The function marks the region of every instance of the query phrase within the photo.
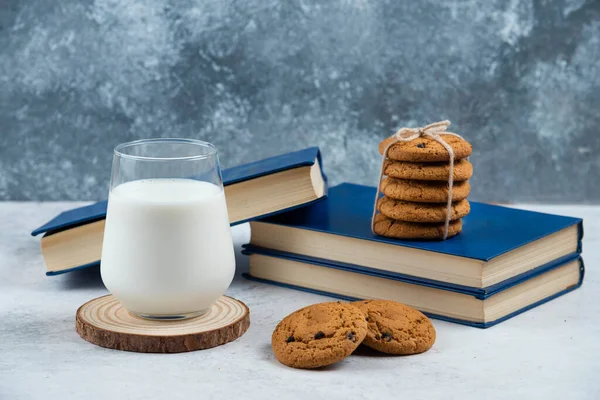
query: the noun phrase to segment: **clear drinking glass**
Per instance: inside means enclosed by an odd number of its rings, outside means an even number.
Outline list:
[[[101,262],[101,273],[104,284],[129,312],[141,317],[155,319],[181,319],[201,315],[226,291],[234,276],[235,258],[226,203],[216,147],[209,143],[188,139],[147,139],[121,144],[115,148]]]

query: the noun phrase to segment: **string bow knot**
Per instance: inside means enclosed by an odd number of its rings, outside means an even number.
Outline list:
[[[464,139],[459,135],[445,130],[450,126],[450,121],[444,120],[427,125],[423,127],[411,128],[404,127],[400,129],[392,136],[393,140],[387,145],[383,153],[382,160],[376,194],[371,226],[374,234],[375,217],[377,212],[377,205],[380,194],[380,187],[384,172],[385,165],[390,147],[396,143],[401,142],[409,142],[421,137],[427,137],[432,139],[439,143],[445,148],[449,155],[448,198],[446,208],[446,215],[443,236],[443,240],[447,239],[448,231],[452,208],[452,194],[454,179],[454,152],[451,146],[442,139],[441,135],[449,135]]]

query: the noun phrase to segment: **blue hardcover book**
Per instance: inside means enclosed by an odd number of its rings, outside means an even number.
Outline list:
[[[251,240],[249,250],[327,265],[333,265],[359,271],[371,271],[391,277],[416,280],[421,284],[429,283],[441,287],[460,290],[468,288],[481,297],[495,292],[512,281],[522,281],[561,260],[566,260],[581,252],[581,242],[583,234],[583,223],[582,219],[547,214],[476,202],[471,202],[471,212],[463,220],[463,228],[460,234],[445,241],[421,241],[393,239],[372,234],[370,224],[376,188],[346,183],[330,189],[326,200],[304,208],[257,220],[251,222]]]
[[[581,286],[584,275],[584,266],[582,258],[577,254],[558,260],[528,276],[506,282],[492,292],[482,295],[476,290],[466,288],[439,286],[431,282],[424,282],[398,275],[380,274],[373,270],[349,268],[345,265],[337,265],[331,262],[327,263],[261,251],[254,248],[245,248],[244,253],[250,255],[250,271],[245,276],[252,280],[352,301],[362,299],[379,298],[397,301],[415,308],[434,318],[481,328],[490,327],[569,292]]]
[[[223,170],[222,174],[231,225],[239,224],[255,218],[271,215],[315,202],[325,197],[327,193],[327,179],[323,172],[319,148],[313,147],[298,151]],[[82,268],[93,266],[99,264],[107,205],[105,200],[87,206],[65,211],[32,232],[32,235],[45,234],[41,241],[42,251],[48,271],[46,275],[54,275]]]

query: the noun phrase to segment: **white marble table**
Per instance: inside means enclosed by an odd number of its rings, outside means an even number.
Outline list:
[[[297,308],[329,298],[247,281],[238,276],[227,293],[243,301],[251,308],[251,327],[242,338],[225,346],[198,352],[164,355],[127,353],[98,347],[81,340],[74,329],[74,315],[78,306],[90,299],[106,293],[96,269],[47,278],[39,249],[39,239],[28,236],[30,231],[60,211],[80,204],[76,203],[0,203],[0,400],[38,399],[216,399],[287,398],[336,399],[521,399],[600,399],[600,207],[532,206],[526,208],[585,218],[584,255],[587,268],[584,287],[485,331],[435,320],[438,337],[433,349],[422,355],[406,357],[385,357],[369,355],[355,355],[322,371],[295,370],[279,365],[270,349],[270,333],[280,319]],[[247,225],[235,228],[236,242],[243,243],[250,236]],[[238,256],[238,273],[247,268],[247,260]]]

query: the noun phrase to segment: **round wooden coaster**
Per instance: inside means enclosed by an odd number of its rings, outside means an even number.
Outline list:
[[[225,344],[242,336],[250,326],[249,309],[244,303],[228,296],[223,296],[202,316],[185,320],[173,321],[153,321],[134,316],[128,312],[114,296],[108,295],[91,300],[84,304],[76,311],[76,330],[82,338],[92,343],[103,347],[128,351],[151,353],[177,353],[205,349]]]

